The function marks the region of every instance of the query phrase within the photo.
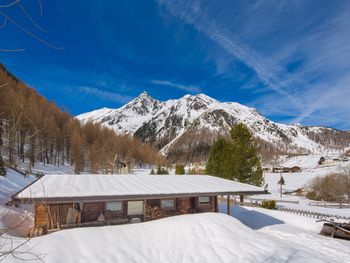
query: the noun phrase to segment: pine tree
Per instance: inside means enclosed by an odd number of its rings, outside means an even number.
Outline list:
[[[230,140],[220,139],[212,146],[209,157],[208,163],[206,169],[208,174],[245,183],[261,186],[263,182],[263,172],[260,163],[260,159],[258,153],[258,149],[255,141],[253,138],[252,134],[244,124],[238,124],[231,129]]]
[[[152,168],[150,174],[153,175],[155,174],[154,168],[153,170]]]
[[[210,150],[209,157],[206,168],[206,173],[211,175],[215,175],[223,178],[232,179],[229,174],[229,170],[228,166],[229,158],[231,149],[229,141],[223,138],[219,138],[216,143],[214,143]]]
[[[186,174],[185,173],[184,165],[180,164],[177,164],[175,167],[175,174],[180,175]]]
[[[1,155],[0,156],[0,176],[6,176],[7,171],[5,165],[5,164]]]

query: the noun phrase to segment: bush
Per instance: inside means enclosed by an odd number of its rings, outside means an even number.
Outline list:
[[[342,202],[346,200],[349,202],[350,192],[350,170],[346,170],[342,173],[335,173],[329,174],[325,176],[318,176],[312,179],[309,183],[307,187],[307,192],[306,196],[308,199],[315,200],[319,201],[320,200],[331,202]]]
[[[177,164],[175,167],[175,174],[180,175],[186,174],[185,173],[184,165],[180,164]]]
[[[158,166],[157,171],[157,175],[165,175],[170,173],[164,168],[160,166]]]
[[[265,200],[267,201],[263,201],[261,205],[262,208],[270,209],[274,210],[272,209],[276,209],[276,201],[274,200]]]
[[[306,197],[307,199],[319,201],[320,199],[315,191],[309,191],[311,192],[307,192]]]

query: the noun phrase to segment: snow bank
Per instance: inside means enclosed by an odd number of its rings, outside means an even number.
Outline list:
[[[325,262],[350,262],[350,242],[348,241],[330,238],[319,235],[323,223],[317,222],[315,219],[287,213],[279,211],[260,208],[233,206],[235,207],[231,207],[231,214],[247,226],[255,230],[259,233],[263,234],[271,238],[277,239],[281,244],[285,244],[296,249],[301,247],[307,249],[308,253],[322,257]],[[220,211],[226,212],[226,205],[220,205]],[[304,262],[314,262],[311,258]]]
[[[45,263],[94,262],[167,262],[171,263],[186,262],[252,262],[328,262],[316,253],[310,253],[306,247],[291,245],[264,234],[255,231],[239,222],[238,220],[223,214],[207,213],[205,214],[185,215],[144,223],[132,225],[114,226],[65,230],[31,240],[26,246],[34,245],[32,252],[46,255],[44,259]],[[4,262],[13,262],[13,258],[8,257]]]

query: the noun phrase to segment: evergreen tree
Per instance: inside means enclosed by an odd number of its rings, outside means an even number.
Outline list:
[[[212,145],[209,155],[209,157],[206,168],[206,173],[212,175],[218,176],[223,178],[230,179],[229,168],[228,169],[229,163],[229,157],[231,154],[231,149],[229,141],[223,138],[219,138],[217,142]]]
[[[5,164],[1,155],[0,156],[0,176],[6,176],[7,171],[5,165]]]
[[[230,140],[220,139],[212,146],[209,157],[208,163],[206,169],[208,174],[245,183],[261,186],[263,182],[263,172],[260,164],[260,160],[256,143],[253,138],[252,134],[245,124],[238,124],[231,129]]]
[[[185,173],[184,165],[180,164],[177,164],[175,167],[175,174],[180,175],[186,174]]]
[[[280,186],[280,195],[282,199],[282,186],[285,185],[285,181],[282,175],[280,175],[280,181],[279,179],[278,183]]]
[[[151,170],[150,174],[153,175],[155,174],[154,169],[151,169]]]

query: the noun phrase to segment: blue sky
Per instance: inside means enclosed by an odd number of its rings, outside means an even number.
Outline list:
[[[256,108],[259,112],[273,120],[286,123],[301,123],[309,125],[323,125],[349,130],[350,124],[350,1],[328,0],[307,1],[295,0],[276,1],[222,0],[183,0],[171,1],[165,0],[149,1],[145,0],[123,1],[77,1],[57,0],[42,1],[42,16],[38,1],[27,0],[7,8],[0,8],[0,49],[26,49],[19,52],[0,52],[0,62],[16,75],[43,95],[74,115],[103,107],[117,108],[145,90],[152,96],[161,100],[180,97],[186,94],[204,93],[221,101],[236,101]],[[48,43],[41,43],[18,28],[11,19]]]

